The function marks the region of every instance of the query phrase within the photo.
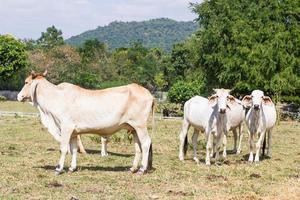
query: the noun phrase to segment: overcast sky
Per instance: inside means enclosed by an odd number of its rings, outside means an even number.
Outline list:
[[[0,0],[0,34],[11,34],[19,38],[31,38],[36,39],[40,37],[42,31],[45,31],[47,27],[53,25],[62,30],[65,39],[91,29],[106,25],[113,21],[140,21],[149,19],[166,17],[180,21],[187,21],[195,19],[196,15],[192,13],[189,7],[189,2],[198,2],[201,0]]]

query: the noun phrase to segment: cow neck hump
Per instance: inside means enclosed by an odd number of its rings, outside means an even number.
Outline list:
[[[56,97],[60,96],[59,95],[59,89],[58,87],[47,80],[45,79],[40,79],[36,89],[36,102],[38,106],[44,110],[47,110],[53,106],[57,104],[55,103],[60,99]]]

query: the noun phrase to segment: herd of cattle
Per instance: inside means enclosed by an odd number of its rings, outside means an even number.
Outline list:
[[[133,135],[135,147],[135,156],[133,162],[133,166],[129,169],[133,172],[143,173],[152,168],[152,142],[147,130],[147,122],[152,110],[152,122],[154,122],[154,99],[150,92],[146,89],[136,84],[131,84],[124,86],[100,90],[87,90],[72,84],[66,83],[55,85],[46,80],[46,72],[39,74],[33,72],[25,79],[25,84],[18,95],[18,101],[28,101],[32,104],[37,107],[40,113],[42,123],[60,144],[60,148],[61,154],[58,165],[55,170],[55,174],[60,174],[63,170],[66,155],[69,150],[72,155],[71,165],[69,171],[73,172],[77,166],[77,149],[84,151],[79,135],[90,133],[97,134],[102,136],[102,156],[107,156],[106,142],[106,138],[117,132],[119,129],[126,129]],[[179,159],[183,160],[187,150],[187,135],[190,125],[195,129],[192,137],[192,141],[194,152],[194,160],[199,163],[197,152],[197,139],[200,131],[205,133],[206,139],[206,165],[210,165],[210,159],[214,154],[217,162],[219,158],[219,151],[223,143],[223,157],[226,157],[227,132],[232,130],[234,134],[234,149],[237,153],[241,153],[242,129],[242,124],[245,120],[248,129],[250,149],[249,162],[253,162],[253,151],[256,150],[254,162],[258,162],[261,150],[264,152],[267,140],[267,154],[271,157],[271,133],[276,121],[276,112],[275,107],[271,99],[259,90],[254,90],[251,94],[246,96],[240,101],[229,94],[231,90],[223,89],[214,89],[215,93],[207,99],[200,96],[196,96],[187,101],[184,106],[184,117],[180,136],[179,155]],[[254,136],[258,133],[259,139],[254,147]],[[142,165],[139,167],[140,159]],[[249,109],[246,115],[246,108]]]

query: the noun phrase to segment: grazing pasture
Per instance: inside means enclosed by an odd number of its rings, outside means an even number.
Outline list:
[[[175,119],[162,120],[155,118],[155,134],[151,135],[153,143],[154,156],[153,165],[155,169],[145,175],[130,174],[129,169],[132,164],[134,153],[134,145],[125,139],[118,142],[111,141],[108,145],[109,157],[100,158],[100,143],[96,143],[90,136],[83,136],[82,140],[88,153],[87,155],[79,154],[78,159],[78,171],[71,173],[64,173],[59,176],[54,176],[54,171],[59,153],[59,145],[42,126],[38,117],[0,116],[0,199],[69,199],[73,198],[78,199],[233,199],[297,199],[300,195],[300,122],[282,122],[274,128],[273,137],[273,155],[272,159],[264,158],[259,165],[248,164],[247,160],[249,155],[248,134],[244,134],[241,155],[230,154],[233,147],[233,133],[229,132],[228,143],[228,158],[219,165],[214,165],[214,158],[210,167],[205,166],[205,148],[204,135],[200,133],[198,145],[200,165],[196,165],[192,158],[191,140],[192,128],[189,133],[189,140],[190,146],[184,163],[178,160],[179,133],[181,128],[181,120]],[[0,102],[0,110],[30,112],[36,111],[28,104],[13,102]],[[65,170],[69,165],[71,155],[67,155]],[[149,125],[151,130],[151,121]],[[127,134],[123,132],[118,134]]]

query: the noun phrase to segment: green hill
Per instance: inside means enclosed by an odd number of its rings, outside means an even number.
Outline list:
[[[96,28],[95,30],[90,30],[76,36],[73,36],[65,41],[67,43],[75,46],[79,46],[84,43],[85,40],[95,38],[107,44],[109,49],[113,49],[121,47],[127,47],[133,42],[140,41],[145,47],[150,48],[157,47],[162,48],[169,51],[174,43],[180,42],[192,34],[198,28],[198,24],[194,22],[179,22],[174,20],[163,18],[139,22],[121,22],[115,21],[106,26]]]

